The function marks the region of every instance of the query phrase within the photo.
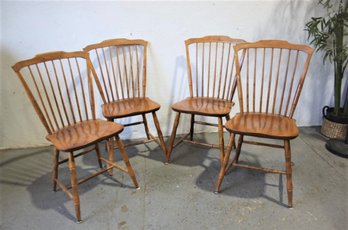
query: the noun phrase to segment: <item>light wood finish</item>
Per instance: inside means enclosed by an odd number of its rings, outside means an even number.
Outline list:
[[[172,105],[172,109],[177,113],[169,143],[167,153],[166,160],[169,161],[173,148],[183,141],[211,147],[216,147],[220,149],[221,160],[224,153],[223,126],[222,118],[224,117],[229,121],[229,114],[233,105],[232,101],[236,88],[236,72],[234,66],[234,61],[233,46],[244,41],[240,39],[235,39],[225,36],[207,36],[199,38],[192,38],[185,41],[186,54],[189,88],[190,96],[182,101],[177,102]],[[219,145],[198,142],[193,140],[194,128],[194,124],[207,125],[213,125],[210,123],[204,122],[196,120],[197,115],[215,117],[218,119],[218,123],[213,126],[218,126],[219,140]],[[180,119],[181,113],[190,114],[191,120],[189,139],[182,139],[174,144],[177,129]]]
[[[135,143],[131,145],[146,143],[150,141],[156,141],[160,146],[165,156],[167,151],[156,113],[160,109],[160,105],[146,96],[146,86],[147,78],[146,74],[147,56],[147,50],[148,42],[140,39],[135,40],[125,39],[111,39],[96,44],[92,44],[85,47],[84,51],[88,52],[96,71],[95,78],[94,78],[103,101],[102,111],[104,116],[110,121],[120,118],[136,116],[141,114],[141,121],[124,124],[125,127],[144,124],[147,140]],[[157,139],[149,131],[146,114],[152,114],[153,119],[158,135]]]
[[[299,99],[306,75],[313,51],[313,48],[306,45],[291,44],[286,41],[272,40],[265,40],[252,43],[237,44],[234,48],[236,58],[239,53],[245,53],[245,59],[242,65],[237,58],[235,61],[237,72],[237,82],[240,110],[240,112],[225,124],[225,128],[230,132],[230,138],[226,150],[216,186],[216,192],[219,192],[222,181],[227,171],[232,167],[238,167],[272,173],[285,174],[287,179],[288,206],[293,207],[292,196],[293,191],[290,140],[296,138],[299,134],[299,130],[293,117],[295,109]],[[258,167],[239,163],[239,159],[243,142],[244,143],[277,148],[283,148],[285,153],[285,166],[283,170]],[[246,140],[246,136],[281,140],[282,144],[272,144],[264,142]],[[230,161],[230,153],[234,144],[234,136],[239,133],[239,137],[234,158]]]
[[[86,52],[52,52],[50,53],[40,54],[31,59],[22,61],[17,63],[12,67],[19,78],[38,116],[49,134],[45,137],[54,145],[54,151],[52,173],[52,182],[53,190],[56,191],[57,185],[73,200],[77,221],[81,221],[80,201],[78,190],[78,185],[96,176],[106,172],[112,173],[112,168],[117,168],[129,174],[135,186],[138,187],[133,170],[128,160],[127,155],[122,147],[122,143],[118,136],[123,129],[122,125],[112,122],[96,119],[93,89],[93,80],[91,75],[95,72]],[[76,174],[75,158],[90,152],[95,149],[97,155],[99,168],[97,172],[79,180]],[[109,148],[108,155],[108,159],[103,157],[98,145],[99,142],[105,141],[113,146],[113,139],[116,138],[120,147],[121,154],[127,167],[126,169],[114,163],[114,148]],[[68,163],[71,177],[70,185],[66,185],[58,179],[58,166],[63,163]],[[66,153],[66,158],[60,159],[60,152]],[[102,168],[102,162],[107,163],[107,168]]]

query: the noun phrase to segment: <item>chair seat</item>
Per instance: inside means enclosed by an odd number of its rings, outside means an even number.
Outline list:
[[[177,112],[181,112],[186,113],[202,115],[215,116],[225,116],[230,113],[233,103],[225,100],[211,98],[203,97],[195,97],[193,98],[187,98],[172,105],[172,109]]]
[[[233,133],[242,134],[261,137],[267,137],[279,139],[291,139],[297,137],[299,134],[299,129],[297,128],[295,120],[287,117],[277,115],[262,113],[238,113],[234,117],[225,124],[226,129]]]
[[[47,135],[46,138],[53,143],[53,144],[58,150],[65,151],[73,151],[81,148],[98,142],[102,140],[113,136],[119,133],[123,130],[123,126],[119,124],[112,122],[96,119],[98,120],[90,120],[76,123],[76,124],[66,127],[52,134]]]
[[[103,104],[102,108],[103,116],[110,119],[119,118],[147,113],[159,110],[160,108],[160,104],[148,98],[130,98],[132,99],[127,99],[111,102],[112,103]]]

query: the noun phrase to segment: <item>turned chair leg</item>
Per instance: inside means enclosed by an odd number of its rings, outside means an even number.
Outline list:
[[[158,137],[160,144],[160,145],[165,156],[166,157],[167,152],[166,145],[165,145],[163,136],[160,126],[157,116],[155,112],[152,112],[154,123],[157,131]]]
[[[234,134],[232,133],[231,132],[230,136],[226,149],[223,160],[221,163],[220,170],[218,178],[215,189],[215,193],[219,193],[221,184],[225,175],[227,166],[229,161],[230,155],[232,148],[234,145]]]
[[[166,157],[166,162],[170,162],[169,161],[172,151],[173,148],[176,135],[176,133],[179,123],[180,118],[180,114],[181,113],[177,112],[173,127],[170,139],[168,146]]]
[[[59,158],[59,149],[58,151],[55,147],[54,152],[53,162],[52,173],[52,181],[53,191],[56,191],[57,187],[57,182],[56,182],[58,178],[58,174]]]
[[[108,139],[106,145],[107,143],[108,159],[110,162],[114,162],[114,138],[112,137]],[[110,168],[108,171],[109,175],[112,176],[113,174],[113,168]],[[107,163],[107,167],[109,167],[112,165],[108,164]]]
[[[222,117],[219,117],[218,120],[218,135],[219,141],[220,157],[220,163],[222,164],[224,157],[224,143],[223,130]]]
[[[145,130],[146,135],[148,140],[150,140],[151,137],[150,137],[148,125],[147,121],[146,116],[145,114],[142,114],[143,122]]]
[[[98,160],[99,167],[102,168],[103,168],[101,157],[101,154],[98,142],[96,145],[95,143],[95,148]]]
[[[288,207],[291,208],[293,207],[293,192],[292,175],[291,156],[290,141],[288,140],[284,140],[285,155],[286,165],[286,169],[287,185],[288,203]]]
[[[77,222],[80,222],[81,220],[80,204],[80,200],[78,192],[78,183],[76,173],[76,167],[73,152],[70,152],[69,155],[69,166],[71,182],[72,192],[72,197],[75,209],[76,216],[77,220]]]
[[[138,183],[135,176],[135,173],[129,161],[129,160],[128,156],[125,150],[125,148],[121,140],[118,135],[115,136],[117,143],[117,145],[118,147],[124,162],[126,164],[127,170],[128,173],[132,180],[135,187],[138,188],[139,188]]]
[[[241,153],[241,149],[244,137],[244,135],[240,135],[238,139],[238,143],[236,149],[235,163],[238,163],[240,154]]]
[[[194,127],[195,119],[195,115],[193,114],[191,114],[191,118],[190,131],[190,140],[193,141]]]

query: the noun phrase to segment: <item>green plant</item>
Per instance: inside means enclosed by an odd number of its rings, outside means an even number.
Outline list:
[[[312,17],[310,21],[306,23],[305,29],[308,33],[308,39],[311,39],[310,44],[314,45],[317,51],[322,51],[324,54],[323,59],[324,63],[328,58],[330,62],[334,64],[334,96],[335,100],[334,105],[334,115],[339,116],[348,116],[348,83],[342,88],[342,82],[348,61],[348,43],[347,35],[348,21],[347,0],[337,2],[337,0],[319,0],[319,4],[323,6],[326,10],[326,15],[321,17]],[[341,99],[343,99],[343,111],[340,109],[341,105]],[[342,92],[346,92],[344,96]]]

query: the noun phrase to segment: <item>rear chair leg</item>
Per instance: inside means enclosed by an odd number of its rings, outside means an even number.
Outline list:
[[[143,122],[145,130],[146,135],[148,140],[152,139],[151,138],[149,132],[148,123],[147,122],[146,115],[144,114],[142,114]]]
[[[229,160],[231,151],[234,144],[234,134],[232,133],[231,132],[230,137],[226,148],[226,152],[224,153],[224,157],[222,162],[221,165],[219,174],[215,189],[215,193],[219,193],[221,184],[225,175],[227,165],[228,165]]]
[[[55,147],[54,150],[53,164],[52,173],[52,181],[53,191],[56,191],[57,186],[57,182],[56,181],[58,178],[58,174],[59,158],[59,149],[58,151]]]
[[[193,141],[194,128],[195,116],[194,114],[191,114],[191,119],[190,134],[190,140]]]
[[[98,142],[95,146],[96,154],[97,154],[98,162],[100,168],[104,168],[103,167],[101,159],[101,155],[100,150]]]
[[[220,163],[222,164],[224,157],[224,141],[223,132],[222,117],[219,117],[218,120],[218,125],[219,139],[220,155]]]
[[[175,136],[176,138],[176,133],[180,118],[180,112],[177,112],[173,127],[170,139],[168,146],[168,148],[166,156],[166,163],[168,163],[171,155],[174,144]]]
[[[154,123],[156,127],[157,132],[160,143],[160,145],[165,156],[166,158],[167,151],[166,146],[164,142],[163,136],[160,126],[157,116],[155,112],[152,112]]]
[[[107,139],[107,144],[108,156],[108,160],[112,162],[114,162],[114,137],[111,137],[111,139],[110,137],[108,141]],[[110,168],[108,171],[109,175],[112,176],[113,174],[113,168]],[[109,167],[112,165],[108,164],[107,163],[107,167]]]
[[[132,180],[135,187],[138,188],[139,188],[138,183],[136,179],[134,171],[129,161],[128,155],[127,154],[125,150],[125,148],[121,140],[118,135],[115,135],[116,139],[119,150],[123,159],[123,160],[127,167],[128,173]]]
[[[241,149],[244,137],[244,135],[240,135],[238,139],[238,144],[236,150],[235,163],[238,163],[240,154],[241,153]]]

